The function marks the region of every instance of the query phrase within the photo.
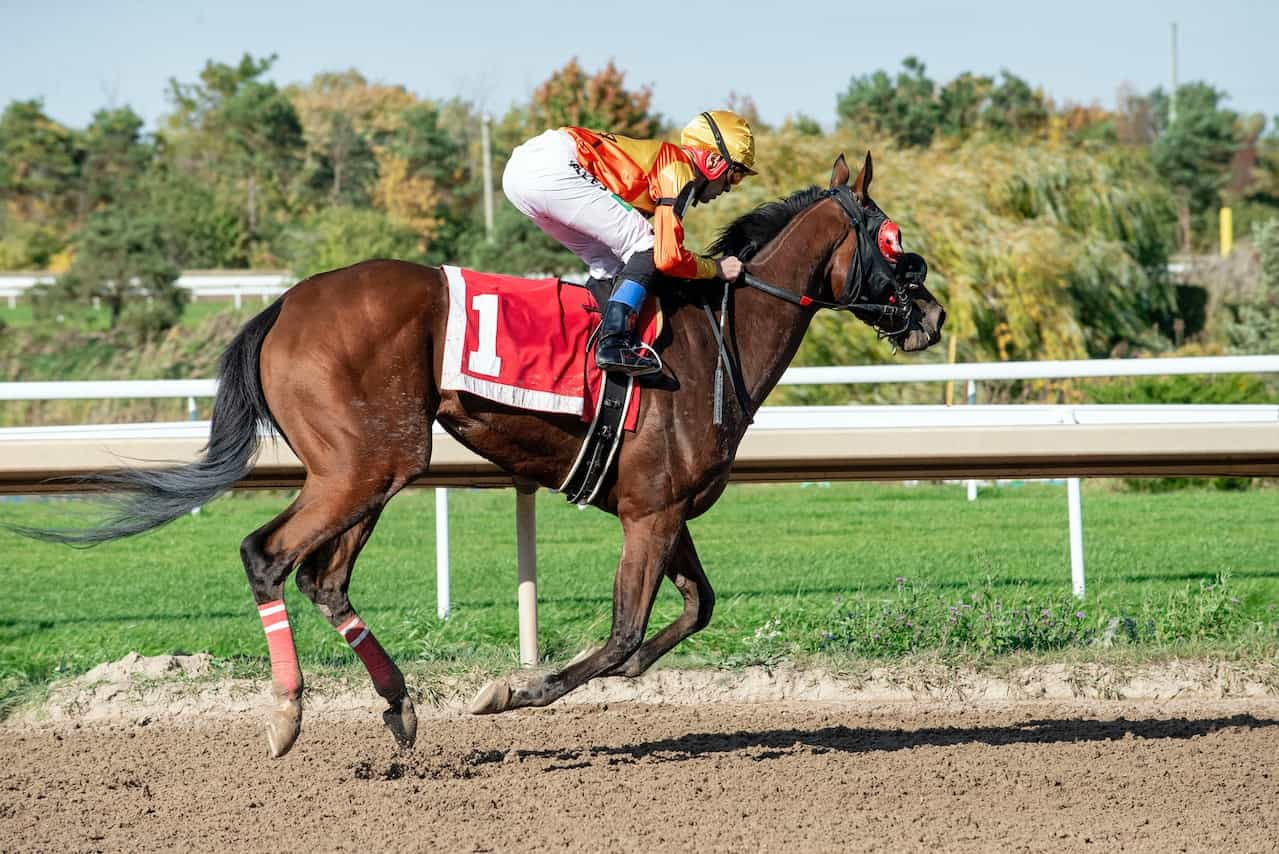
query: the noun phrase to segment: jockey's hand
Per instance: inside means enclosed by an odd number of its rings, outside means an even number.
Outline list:
[[[718,278],[731,282],[737,280],[743,271],[744,267],[743,263],[735,256],[728,256],[716,260],[716,271]]]

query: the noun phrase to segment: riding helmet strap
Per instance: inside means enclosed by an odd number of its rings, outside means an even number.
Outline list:
[[[709,112],[703,112],[701,115],[706,119],[720,154],[726,162],[732,166],[738,166],[737,162],[732,158],[717,124]]]

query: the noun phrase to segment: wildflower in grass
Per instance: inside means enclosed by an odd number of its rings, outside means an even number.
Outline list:
[[[1082,620],[1086,618],[1086,613],[1082,611],[1078,611],[1074,613],[1077,620]]]

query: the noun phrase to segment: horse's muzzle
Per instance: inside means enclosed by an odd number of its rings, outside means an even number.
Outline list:
[[[913,307],[908,329],[892,339],[897,347],[906,352],[922,351],[939,342],[947,314],[944,309],[925,288],[920,285],[912,296]]]

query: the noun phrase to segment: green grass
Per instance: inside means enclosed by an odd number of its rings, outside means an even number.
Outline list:
[[[730,666],[789,657],[888,658],[930,651],[981,659],[1017,653],[1094,652],[1107,627],[1125,647],[1149,658],[1172,653],[1272,656],[1279,647],[1279,562],[1273,546],[1275,492],[1190,490],[1165,494],[1116,493],[1095,482],[1084,493],[1088,596],[1082,604],[1071,598],[1064,486],[1030,485],[984,490],[978,502],[968,503],[960,486],[847,484],[731,487],[713,511],[690,525],[718,599],[713,624],[671,654],[683,666]],[[238,540],[286,506],[288,495],[259,493],[228,496],[152,535],[82,551],[32,542],[0,532],[5,594],[0,599],[0,676],[14,691],[138,651],[144,654],[205,651],[255,667],[265,660],[265,644],[238,558]],[[434,495],[425,491],[404,493],[389,506],[356,569],[352,601],[394,657],[449,667],[499,669],[515,664],[516,641],[514,492],[452,491],[453,618],[441,623],[435,616]],[[538,496],[539,599],[542,656],[558,662],[607,635],[621,528],[611,516],[577,509],[545,491]],[[286,590],[303,667],[340,665],[352,659],[337,635],[291,584]],[[2,521],[37,524],[85,509],[75,501],[11,501],[0,504]],[[668,583],[659,598],[652,625],[673,620],[682,602]]]

